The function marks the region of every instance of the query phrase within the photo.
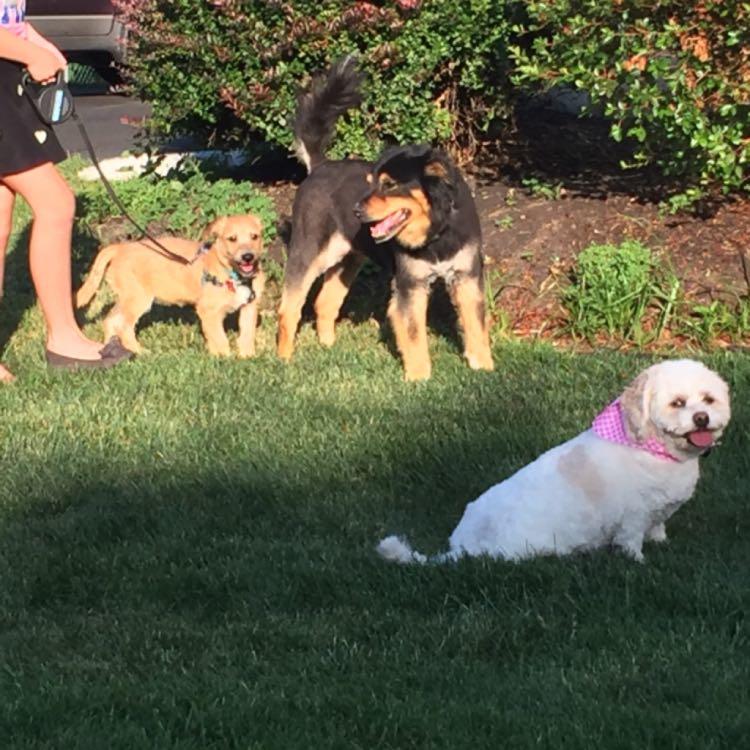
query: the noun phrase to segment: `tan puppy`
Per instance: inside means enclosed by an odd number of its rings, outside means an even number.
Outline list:
[[[118,300],[104,321],[105,338],[118,335],[125,347],[137,353],[144,352],[135,335],[135,328],[139,318],[150,309],[154,301],[164,304],[193,305],[199,317],[209,352],[214,355],[228,356],[231,352],[223,321],[227,315],[239,309],[238,353],[240,357],[254,356],[259,301],[264,287],[265,277],[259,263],[263,251],[261,222],[254,214],[219,217],[204,230],[201,242],[167,236],[157,238],[167,249],[193,262],[187,266],[167,257],[152,243],[146,240],[114,244],[104,247],[96,257],[86,281],[76,294],[76,306],[80,308],[90,304],[104,277]]]

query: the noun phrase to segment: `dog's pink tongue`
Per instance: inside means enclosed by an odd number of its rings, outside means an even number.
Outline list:
[[[688,434],[688,440],[697,447],[705,448],[713,445],[713,433],[709,430],[696,430]]]
[[[399,217],[399,212],[391,214],[382,220],[372,225],[370,230],[373,237],[378,237],[386,234],[398,223]]]

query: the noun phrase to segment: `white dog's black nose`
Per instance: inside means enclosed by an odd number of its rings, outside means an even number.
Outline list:
[[[693,414],[693,421],[695,425],[699,428],[703,429],[707,427],[709,423],[709,415],[705,412],[701,411]]]
[[[254,254],[249,252],[246,252],[248,253],[244,253],[241,257],[241,260],[245,263],[252,263],[255,258]]]

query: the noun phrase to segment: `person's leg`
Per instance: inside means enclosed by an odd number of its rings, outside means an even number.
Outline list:
[[[12,226],[12,216],[15,196],[12,190],[4,185],[0,181],[0,299],[3,295],[4,285],[4,279],[5,257],[8,247]]]
[[[14,202],[14,194],[11,189],[0,183],[0,300],[3,294],[5,259],[12,226],[12,217]],[[15,378],[4,366],[0,365],[0,382],[10,382]]]
[[[75,206],[75,197],[67,183],[53,164],[49,162],[23,172],[2,177],[6,186],[22,196],[29,204],[34,216],[29,245],[29,259],[32,278],[47,326],[47,349],[52,352],[75,358],[97,360],[102,344],[88,339],[80,329],[74,315],[72,299],[71,245]]]

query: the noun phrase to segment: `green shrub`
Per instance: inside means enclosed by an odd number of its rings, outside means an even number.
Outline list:
[[[580,252],[571,274],[570,284],[563,291],[562,302],[569,315],[569,327],[572,333],[592,340],[603,334],[641,343],[648,338],[657,338],[664,329],[674,311],[680,289],[679,281],[660,264],[648,248],[636,241],[626,241],[619,245],[591,245]]]
[[[737,298],[736,303],[729,303],[723,300],[715,300],[707,304],[693,304],[676,320],[676,333],[702,344],[711,344],[718,341],[731,342],[739,342],[746,339],[750,333],[750,299],[746,297]]]
[[[340,123],[333,154],[353,153],[372,157],[389,138],[399,142],[440,140],[471,152],[492,118],[507,112],[507,51],[514,5],[501,0],[471,0],[459,4],[452,0],[388,0],[378,3],[343,0],[302,0],[292,3],[243,0],[117,0],[130,34],[130,75],[135,92],[153,104],[153,123],[161,134],[192,133],[221,142],[249,142],[252,138],[286,147],[291,143],[290,121],[300,85],[342,55],[358,52],[368,77],[364,107]]]
[[[184,237],[197,238],[203,228],[218,216],[236,213],[254,213],[263,221],[265,239],[269,242],[276,234],[276,215],[272,200],[263,194],[249,182],[237,182],[231,179],[210,180],[198,168],[188,168],[187,172],[165,178],[154,174],[116,183],[114,189],[134,220],[144,227],[151,227],[153,231],[171,232]],[[102,224],[118,222],[127,236],[138,236],[137,230],[124,219],[122,212],[113,202],[99,181],[83,184],[78,194],[80,222],[93,233]]]
[[[512,50],[517,64],[514,79],[518,84],[545,87],[562,83],[587,91],[612,121],[611,133],[615,140],[630,139],[635,145],[634,166],[656,163],[675,186],[669,205],[677,210],[698,200],[748,188],[747,168],[750,157],[750,3],[733,0],[705,0],[696,4],[663,0],[560,0],[530,0],[525,4],[531,20],[525,30],[533,41],[525,46],[517,45]]]
[[[715,198],[748,189],[747,167],[750,156],[750,4],[736,0],[705,0],[697,4],[668,0],[470,0],[460,3],[450,0],[302,0],[292,3],[278,0],[116,0],[129,30],[131,83],[136,93],[153,104],[154,137],[191,133],[210,143],[291,145],[290,121],[298,87],[341,55],[357,52],[369,77],[363,108],[341,121],[332,155],[373,156],[385,142],[439,141],[463,158],[470,158],[488,139],[489,125],[508,118],[518,89],[540,89],[563,83],[588,92],[610,118],[612,138],[633,143],[631,166],[656,164],[671,183],[668,206],[677,210],[704,198]]]

